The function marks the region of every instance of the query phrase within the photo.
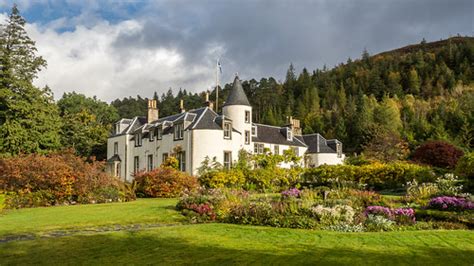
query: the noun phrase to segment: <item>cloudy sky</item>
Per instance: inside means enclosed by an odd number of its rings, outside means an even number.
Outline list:
[[[282,81],[291,61],[299,72],[304,67],[312,70],[326,65],[331,67],[350,58],[359,58],[365,47],[372,54],[419,42],[424,38],[429,42],[457,35],[474,35],[474,0],[462,0],[362,0],[358,1],[342,0],[313,1],[299,0],[279,0],[269,1],[247,0],[207,0],[165,1],[119,0],[115,1],[69,0],[17,0],[20,12],[28,21],[27,29],[31,37],[36,41],[39,52],[48,62],[48,68],[42,71],[35,83],[40,86],[49,85],[58,99],[64,92],[75,91],[107,101],[128,96],[152,96],[154,91],[162,93],[171,87],[197,91],[208,89],[215,84],[215,60],[220,57],[223,72],[221,80],[229,83],[236,72],[244,79],[272,76]],[[14,1],[0,0],[0,10],[3,21]]]

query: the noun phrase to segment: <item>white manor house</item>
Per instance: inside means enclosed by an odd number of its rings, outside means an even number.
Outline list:
[[[207,99],[204,107],[187,111],[183,107],[182,101],[180,113],[160,118],[156,100],[148,100],[148,117],[135,117],[131,119],[124,118],[116,122],[114,132],[108,139],[107,154],[109,170],[116,176],[127,181],[132,181],[134,173],[144,170],[148,171],[160,166],[168,156],[174,156],[178,159],[180,170],[196,175],[198,168],[207,156],[215,159],[228,169],[236,161],[241,148],[251,153],[263,153],[266,148],[274,154],[283,154],[284,150],[292,149],[295,154],[304,158],[303,162],[306,167],[316,167],[323,164],[341,164],[345,157],[342,151],[342,143],[335,139],[327,140],[319,134],[302,135],[298,120],[289,118],[289,125],[278,127],[252,122],[252,108],[238,78],[236,76],[229,95],[222,108],[222,114],[218,114],[213,109],[213,104]],[[291,165],[282,164],[283,168]]]

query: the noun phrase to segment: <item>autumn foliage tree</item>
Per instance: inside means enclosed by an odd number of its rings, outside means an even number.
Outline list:
[[[464,152],[460,149],[453,145],[444,141],[428,141],[416,149],[413,154],[412,159],[417,162],[437,167],[451,169],[455,167],[459,159],[463,156]]]

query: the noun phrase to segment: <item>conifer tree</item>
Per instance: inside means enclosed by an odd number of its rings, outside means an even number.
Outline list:
[[[15,4],[5,24],[0,25],[0,154],[12,154],[49,151],[58,148],[60,144],[59,135],[61,123],[56,105],[54,104],[52,94],[49,88],[39,89],[34,86],[32,82],[42,68],[46,67],[46,61],[36,54],[35,42],[29,38],[24,27],[26,22],[20,15],[19,11]]]

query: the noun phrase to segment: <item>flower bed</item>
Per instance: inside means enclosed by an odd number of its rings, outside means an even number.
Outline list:
[[[428,204],[427,208],[431,209],[435,209],[445,211],[460,211],[473,210],[474,208],[474,203],[471,201],[465,198],[459,197],[442,196],[438,197],[432,198]]]
[[[421,208],[418,216],[418,210],[409,207],[405,207],[394,199],[390,201],[384,196],[371,192],[369,198],[366,192],[349,189],[326,191],[327,188],[305,189],[301,190],[294,188],[283,191],[280,195],[269,194],[256,194],[242,190],[212,189],[201,188],[197,191],[184,193],[176,207],[193,222],[218,222],[238,224],[260,225],[278,227],[314,229],[321,229],[348,232],[434,229],[457,229],[472,228],[466,220],[472,217],[466,214],[462,220],[433,218]],[[388,205],[365,205],[369,202],[386,202]],[[435,211],[442,214],[444,211]],[[357,199],[362,196],[364,200]]]

